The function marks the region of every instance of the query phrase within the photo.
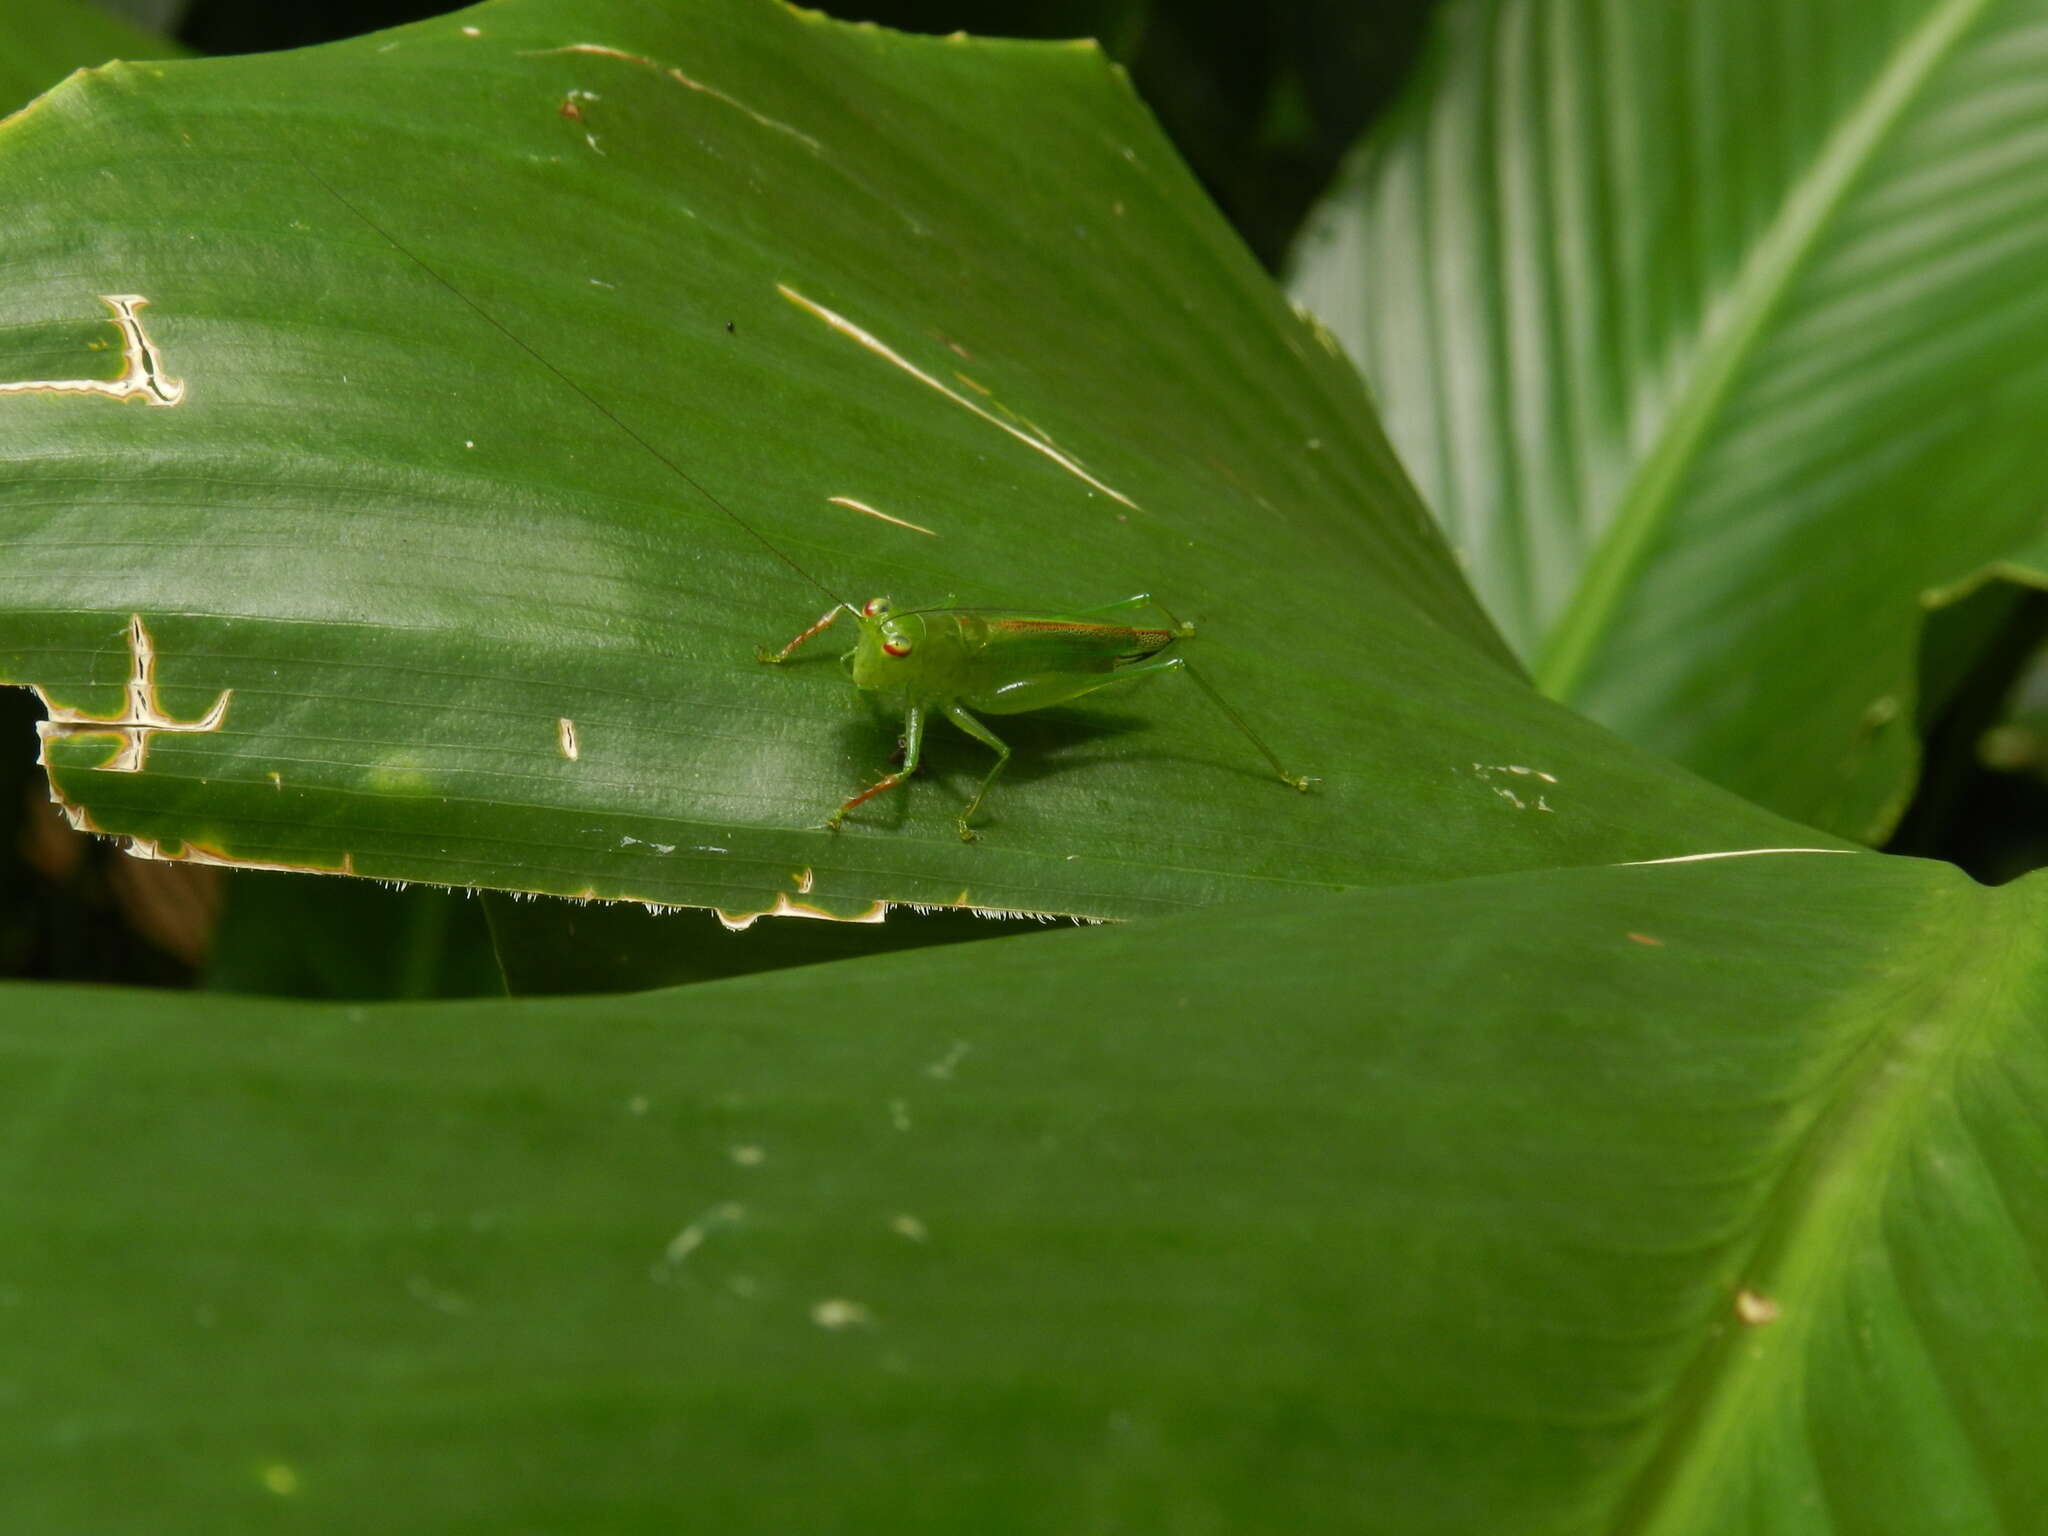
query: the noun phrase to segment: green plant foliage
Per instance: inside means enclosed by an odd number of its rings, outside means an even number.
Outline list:
[[[2048,987],[2039,879],[1992,892],[1934,864],[1853,852],[1547,872],[1410,886],[863,960],[620,999],[359,1007],[0,987],[0,1123],[7,1125],[4,1458],[11,1520],[46,1536],[251,1530],[285,1509],[295,1530],[547,1530],[1652,1532],[2021,1530],[2048,1499],[2035,1413],[2047,1372]]]
[[[1276,296],[1101,55],[1088,48],[901,37],[754,0],[499,0],[441,20],[302,54],[95,70],[0,124],[10,282],[0,292],[0,678],[42,690],[51,782],[76,820],[153,855],[479,887],[880,918],[885,902],[1138,918],[987,942],[963,911],[837,924],[444,896],[378,906],[368,882],[239,875],[215,968],[219,985],[430,995],[485,987],[482,912],[515,992],[693,983],[634,995],[342,1004],[0,984],[0,1479],[8,1524],[45,1536],[311,1531],[1389,1532],[1391,1536],[1715,1536],[2022,1531],[2048,1498],[2034,1427],[2048,1382],[2048,970],[2041,876],[1987,890],[1947,865],[1862,852],[1718,789],[1538,693],[1473,597],[1334,342]],[[1584,355],[1517,329],[1516,364],[1615,392],[1570,430],[1650,510],[1614,548],[1535,588],[1587,636],[1585,686],[1619,667],[1703,699],[1697,741],[1774,743],[1773,798],[1867,831],[1910,756],[1912,585],[2042,559],[2019,538],[1980,551],[2032,439],[1999,437],[1953,479],[1954,544],[1918,505],[1879,541],[1848,525],[1884,421],[1902,496],[1962,463],[1964,429],[1917,394],[1947,378],[1995,434],[2031,399],[2025,367],[1943,370],[1926,328],[1947,313],[1952,356],[1990,357],[1965,299],[2021,346],[2032,310],[1999,279],[2034,227],[2015,143],[1889,183],[1896,159],[2035,95],[2014,37],[2009,91],[1971,86],[2015,6],[1877,9],[1856,53],[1805,7],[1759,48],[1740,5],[1602,10],[1638,51],[1578,78],[1579,9],[1462,6],[1407,113],[1368,149],[1350,232],[1388,229],[1398,155],[1438,154],[1433,284],[1406,288],[1414,320],[1455,335],[1456,474],[1418,466],[1491,603],[1524,576],[1472,532],[1481,478],[1500,474],[1504,531],[1539,500],[1495,427],[1541,445],[1552,418],[1468,366],[1526,290],[1584,273],[1524,219],[1476,265],[1452,239],[1503,175],[1462,158],[1472,121],[1521,149],[1515,49],[1540,34],[1565,120],[1655,89],[1771,168],[1708,200],[1711,264],[1608,296],[1601,323],[1667,344],[1661,397],[1641,350]],[[759,667],[826,599],[778,550],[838,594],[1075,609],[1148,588],[1201,623],[1196,655],[1319,791],[1287,792],[1181,678],[1002,723],[1020,750],[976,847],[951,831],[983,753],[941,740],[932,775],[830,837],[816,823],[886,761],[896,726],[820,660]],[[1965,174],[2012,196],[2012,249],[1901,223],[1860,325],[1813,296],[1872,252],[1850,236],[1919,188],[1962,230]],[[2029,610],[1983,591],[1949,611],[1923,665],[1930,692],[1999,699],[1981,655],[2019,642]],[[1653,44],[1682,12],[1689,84],[1742,81],[1754,57],[1820,70],[1821,94],[1748,90],[1717,117]],[[140,324],[166,406],[50,383],[127,377],[116,320]],[[1832,699],[1883,687],[1901,712],[1829,759]],[[1741,540],[1672,544],[1711,504],[1783,490]],[[1677,184],[1652,133],[1601,141],[1635,155],[1654,201]],[[1814,608],[1795,646],[1777,624],[1822,578],[1863,629]],[[1770,418],[1803,377],[1842,408]],[[1418,408],[1381,378],[1406,453]],[[1813,221],[1805,245],[1781,233],[1776,193]]]
[[[1588,0],[1465,0],[1446,9],[1432,62],[1360,156],[1299,255],[1296,291],[1342,335],[1369,375],[1393,439],[1496,619],[1549,691],[1640,742],[1789,815],[1863,838],[1883,836],[1909,795],[1915,759],[1914,649],[1925,605],[1945,600],[2037,537],[2048,450],[2048,293],[2039,279],[2048,255],[2048,80],[2035,65],[2048,25],[2041,0],[1720,0],[1694,5],[1615,6]]]
[[[1529,689],[1479,612],[1384,444],[1349,365],[1274,293],[1095,49],[902,37],[747,0],[676,6],[520,0],[301,54],[106,69],[57,88],[0,135],[12,283],[0,301],[17,381],[119,369],[102,295],[133,294],[178,406],[49,393],[0,396],[11,556],[0,576],[0,673],[87,717],[127,719],[139,634],[155,659],[151,717],[214,729],[71,730],[46,744],[54,784],[85,824],[168,856],[759,912],[797,905],[856,916],[889,901],[1119,917],[1305,888],[1806,840],[1613,740]],[[927,779],[827,835],[823,814],[882,770],[897,728],[820,656],[770,672],[751,653],[809,623],[825,596],[393,244],[400,241],[838,593],[1070,610],[1148,589],[1204,626],[1194,645],[1219,683],[1321,790],[1289,792],[1184,678],[1002,723],[1019,752],[973,849],[951,827],[988,754],[943,726]]]

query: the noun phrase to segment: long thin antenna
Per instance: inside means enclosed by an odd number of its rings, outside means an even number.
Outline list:
[[[755,539],[776,558],[840,606],[851,607],[697,480],[537,349],[532,346],[358,207],[308,164],[299,168],[370,230],[533,359],[654,458]]]

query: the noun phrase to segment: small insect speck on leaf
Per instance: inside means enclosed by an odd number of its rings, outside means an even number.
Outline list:
[[[1756,1327],[1777,1321],[1781,1313],[1780,1305],[1772,1298],[1745,1288],[1737,1292],[1735,1300],[1735,1308],[1738,1319],[1747,1326]]]
[[[724,328],[727,334],[736,334],[736,322],[729,320],[725,322]]]
[[[859,1303],[842,1298],[830,1298],[817,1302],[811,1309],[811,1319],[817,1326],[832,1331],[838,1331],[853,1327],[870,1325],[873,1320],[869,1310]]]

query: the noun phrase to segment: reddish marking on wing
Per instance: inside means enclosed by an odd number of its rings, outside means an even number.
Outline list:
[[[1024,631],[1080,632],[1095,635],[1125,637],[1157,649],[1175,638],[1171,631],[1101,624],[1082,621],[1041,619],[1003,619],[990,622],[990,628],[1015,632]]]

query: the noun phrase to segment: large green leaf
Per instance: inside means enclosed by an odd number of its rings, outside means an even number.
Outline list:
[[[354,1008],[0,987],[0,1113],[10,1160],[0,1192],[0,1460],[11,1526],[49,1536],[292,1528],[325,1531],[1325,1531],[1517,1533],[2024,1532],[2048,1501],[2037,1421],[2048,1374],[2048,986],[2040,879],[1989,891],[1939,865],[1849,853],[1530,873],[1214,910],[1147,923],[863,960],[625,999]]]
[[[2039,0],[1832,0],[1790,6],[1771,0],[1628,6],[1597,0],[1466,0],[1446,9],[1436,51],[1403,108],[1370,140],[1301,253],[1297,290],[1345,340],[1369,375],[1392,437],[1493,614],[1547,689],[1628,735],[1786,813],[1862,837],[1882,833],[1904,803],[1914,766],[1913,650],[1924,609],[2038,533],[2048,464],[2048,291],[2040,280],[2048,255],[2048,7]]]
[[[0,677],[39,686],[68,719],[45,745],[54,785],[79,822],[165,856],[668,903],[874,915],[883,900],[1127,916],[1250,894],[1810,839],[1635,752],[1529,689],[1457,576],[1333,345],[1290,311],[1213,213],[1140,106],[1093,48],[896,37],[756,0],[500,2],[413,28],[293,55],[100,70],[55,90],[0,133],[9,281],[0,322],[17,381],[116,371],[100,296],[133,294],[177,406],[36,391],[0,396],[9,556],[0,573]],[[1146,589],[1204,623],[1195,647],[1222,687],[1320,791],[1295,796],[1182,678],[1002,725],[1019,750],[978,847],[959,845],[951,821],[988,754],[941,726],[931,778],[828,836],[822,814],[881,769],[895,726],[849,689],[828,656],[771,673],[751,659],[820,611],[823,595],[393,244],[396,240],[576,381],[835,592],[1071,609]]]

